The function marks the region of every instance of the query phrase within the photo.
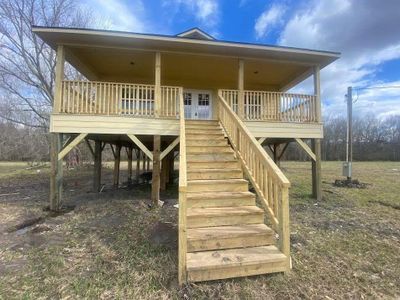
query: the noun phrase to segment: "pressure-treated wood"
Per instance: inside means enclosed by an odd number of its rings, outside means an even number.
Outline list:
[[[187,279],[187,265],[186,261],[187,253],[187,188],[187,175],[186,146],[185,117],[184,119],[184,113],[180,113],[180,144],[179,165],[179,197],[178,228],[178,280],[180,285],[186,283]],[[183,91],[180,89],[179,98],[179,108],[180,112],[184,111]]]
[[[102,157],[102,152],[101,141],[97,140],[95,140],[94,157],[94,169],[93,188],[94,192],[99,192],[101,188],[101,177]]]
[[[58,160],[58,154],[63,144],[63,134],[52,133],[50,136],[50,158],[51,162],[50,185],[50,210],[55,211],[59,211],[61,207],[62,201],[62,189],[63,167],[63,160]]]
[[[241,163],[246,174],[266,210],[269,214],[274,228],[280,233],[280,249],[285,252],[287,259],[287,266],[289,266],[290,256],[290,245],[289,222],[286,218],[288,218],[288,190],[290,183],[280,170],[264,150],[256,139],[251,134],[243,123],[234,112],[224,99],[222,92],[220,92],[218,106],[219,118],[222,125],[238,158]]]
[[[280,252],[276,247],[272,246],[267,246],[211,251],[197,252],[189,253],[187,258],[188,266],[188,279],[191,281],[203,281],[228,278],[233,277],[237,277],[285,271],[287,267],[286,264],[287,259],[285,255]]]
[[[57,48],[56,64],[55,73],[55,89],[54,98],[53,109],[55,112],[59,112],[61,107],[63,90],[62,89],[62,82],[64,78],[65,53],[65,50],[63,45],[58,45]]]
[[[303,140],[296,138],[295,140],[301,147],[310,157],[312,160],[316,161],[316,156],[311,149]]]
[[[81,133],[76,137],[66,146],[58,153],[58,160],[62,160],[68,153],[84,139],[87,135],[87,133]]]
[[[130,147],[128,147],[127,150],[128,167],[128,182],[129,184],[132,183],[132,176],[133,172],[132,167],[133,151],[134,150]]]
[[[311,142],[313,151],[316,159],[311,162],[312,164],[312,194],[315,199],[319,201],[322,200],[322,190],[321,169],[321,143],[320,139],[313,139]]]
[[[128,137],[139,147],[141,151],[147,155],[152,161],[153,159],[153,155],[150,150],[148,150],[146,146],[134,135],[132,134],[128,134]]]
[[[158,134],[154,136],[153,149],[153,160],[152,181],[152,189],[151,198],[154,206],[158,206],[158,202],[160,199],[160,173],[161,167],[160,154],[161,138]]]
[[[119,184],[120,168],[120,159],[121,145],[119,144],[117,144],[115,148],[115,151],[114,156],[115,154],[114,161],[114,167],[113,180],[113,184],[114,188],[118,188]]]
[[[139,182],[140,170],[140,163],[141,155],[141,151],[140,149],[136,149],[136,182]]]
[[[160,113],[161,95],[161,53],[156,51],[155,56],[155,100],[154,104],[155,116],[158,117]]]
[[[244,60],[242,59],[239,60],[238,77],[238,95],[237,99],[238,110],[237,112],[240,118],[243,119],[245,114],[245,110],[244,81]]]
[[[180,138],[181,137],[177,137],[166,149],[164,149],[160,155],[160,158],[161,160],[165,158],[163,157],[166,157],[170,152],[171,151],[178,145]]]

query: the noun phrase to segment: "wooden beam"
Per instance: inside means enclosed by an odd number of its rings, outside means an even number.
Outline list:
[[[244,61],[243,59],[239,59],[238,70],[238,115],[240,119],[244,119],[244,113],[245,115],[244,106]]]
[[[58,160],[62,160],[68,153],[84,139],[88,134],[86,133],[81,133],[70,143],[58,153]]]
[[[155,113],[155,117],[157,117],[160,115],[161,101],[161,54],[160,52],[156,52],[155,57],[155,98],[154,105],[155,105],[154,109]]]
[[[101,141],[95,140],[94,159],[94,167],[93,184],[93,188],[94,192],[100,192],[101,186],[101,181],[102,153],[102,148]]]
[[[111,150],[113,154],[114,160],[116,158],[116,154],[113,146],[110,142],[109,146],[110,145]]]
[[[322,189],[321,168],[321,144],[320,139],[314,139],[310,142],[312,143],[312,148],[315,155],[316,159],[315,161],[312,161],[312,194],[314,198],[318,201],[322,201]]]
[[[289,141],[288,144],[287,142],[281,151],[281,153],[279,155],[278,160],[281,160],[282,157],[290,143]]]
[[[309,146],[302,140],[298,138],[295,138],[295,140],[305,152],[309,155],[312,160],[316,161],[316,157],[315,155]]]
[[[64,80],[64,76],[65,54],[65,50],[63,45],[58,45],[57,48],[56,60],[55,75],[55,90],[53,102],[53,112],[58,113],[59,113],[61,108],[62,88],[62,81]]]
[[[136,136],[132,134],[128,134],[127,136],[140,148],[143,152],[144,153],[151,159],[149,160],[153,160],[153,155],[149,149],[148,151],[148,149]]]
[[[117,144],[115,150],[114,170],[113,179],[113,184],[114,188],[118,188],[119,184],[120,163],[120,159],[121,145],[119,144]]]
[[[160,187],[160,169],[161,165],[160,158],[160,153],[161,139],[160,135],[155,135],[154,137],[153,150],[153,163],[152,184],[152,192],[151,197],[154,207],[158,206]]]
[[[126,149],[127,153],[128,163],[128,183],[131,184],[132,182],[132,158],[133,154],[132,156],[133,149],[131,147],[127,147]]]
[[[320,68],[318,65],[313,67],[315,68],[313,69],[314,73],[313,80],[314,78],[314,93],[316,97],[315,111],[316,119],[317,122],[321,122],[322,118],[321,117],[321,107],[320,88]]]
[[[262,137],[258,139],[258,141],[260,144],[260,145],[264,144],[262,143],[268,138],[264,137]]]
[[[59,211],[61,207],[62,199],[62,189],[63,167],[63,161],[58,159],[58,154],[61,149],[63,142],[63,134],[59,133],[50,133],[50,159],[51,163],[50,184],[50,210],[55,211]]]
[[[101,148],[102,152],[103,151],[107,143],[103,142],[102,141]]]
[[[92,155],[93,158],[95,155],[94,151],[88,139],[85,139],[85,141]]]
[[[140,149],[136,149],[136,181],[139,182],[140,170],[140,153],[141,153]]]
[[[180,138],[179,136],[172,142],[171,143],[164,151],[163,150],[160,156],[160,160],[163,160],[165,156],[167,156],[169,153],[171,151],[178,145]]]

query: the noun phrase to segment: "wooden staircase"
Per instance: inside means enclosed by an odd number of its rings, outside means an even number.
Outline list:
[[[226,139],[218,121],[193,121],[185,120],[187,181],[186,196],[186,270],[186,277],[189,282],[203,281],[287,271],[289,258],[276,247],[275,231],[264,224],[264,210],[256,206],[254,193],[249,192],[248,183],[244,178],[240,162]]]

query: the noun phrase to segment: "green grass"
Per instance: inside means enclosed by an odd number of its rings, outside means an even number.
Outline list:
[[[323,162],[323,201],[317,202],[310,197],[311,185],[311,171],[309,162],[283,162],[282,167],[292,184],[290,191],[291,238],[293,268],[289,275],[276,274],[193,284],[180,289],[177,284],[177,249],[153,244],[150,238],[153,226],[159,221],[177,222],[177,210],[170,203],[162,208],[151,210],[146,207],[150,190],[148,186],[141,186],[131,190],[107,191],[99,195],[89,194],[91,169],[85,168],[65,172],[65,200],[76,205],[75,211],[53,218],[47,218],[41,226],[48,226],[49,230],[38,233],[29,232],[19,236],[14,233],[3,234],[9,228],[31,215],[46,214],[39,209],[47,203],[47,175],[44,171],[34,176],[29,170],[19,169],[18,177],[0,177],[0,189],[7,191],[18,190],[20,194],[0,199],[0,299],[76,298],[131,299],[290,299],[306,298],[325,299],[400,298],[400,216],[399,209],[400,163],[384,162],[355,162],[353,168],[354,178],[369,184],[367,189],[351,189],[334,187],[332,183],[341,177],[341,162]],[[162,199],[176,198],[176,186],[172,186],[162,195]],[[103,181],[112,185],[111,169],[104,169]],[[0,163],[0,170],[8,169],[6,165]]]

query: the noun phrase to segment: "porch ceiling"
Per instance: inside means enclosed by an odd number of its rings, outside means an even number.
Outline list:
[[[238,68],[238,58],[245,59],[245,89],[267,89],[275,90],[287,88],[310,75],[312,66],[318,65],[322,68],[340,57],[338,53],[303,49],[218,41],[195,40],[182,37],[138,34],[122,32],[76,29],[33,27],[33,31],[52,47],[56,48],[57,44],[64,44],[67,50],[66,59],[83,74],[90,79],[125,82],[154,83],[154,51],[160,51],[162,55],[162,85],[177,85],[198,88],[237,88]]]

